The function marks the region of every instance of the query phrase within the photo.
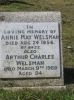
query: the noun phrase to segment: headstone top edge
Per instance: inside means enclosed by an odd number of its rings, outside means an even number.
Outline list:
[[[62,12],[58,11],[22,11],[16,12],[18,11],[14,12],[1,12],[0,10],[0,13],[42,13],[40,12],[45,13],[59,13],[60,14]]]
[[[38,17],[39,15],[46,15],[47,14],[48,17],[49,15],[51,16],[51,15],[55,15],[56,17],[61,16],[61,12],[45,12],[45,11],[44,12],[42,11],[42,12],[0,12],[0,15],[4,14],[3,15],[7,15],[8,13],[9,15],[16,15],[16,14],[21,16],[20,14],[22,14],[22,15],[30,15],[30,14],[37,15]],[[38,14],[40,14],[38,15]]]
[[[47,12],[43,11],[45,12],[41,11],[43,12],[0,12],[0,21],[11,22],[57,22],[61,23],[61,12]]]

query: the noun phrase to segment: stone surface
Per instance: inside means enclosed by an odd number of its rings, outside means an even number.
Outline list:
[[[50,89],[57,90],[66,90],[66,86],[44,86],[40,87],[11,87],[7,88],[9,87],[3,88],[1,89],[14,91],[25,89],[38,90],[40,91],[45,90],[50,90],[48,89],[52,90]]]
[[[56,22],[52,22],[46,23],[48,22],[39,23],[35,22],[31,23],[9,23],[4,22],[0,23],[0,78],[27,78],[48,77],[60,77],[60,50],[59,37],[59,24]]]
[[[59,60],[60,65],[59,63],[58,66],[58,70],[56,75],[54,75],[55,77],[52,76],[52,75],[54,72],[50,75],[51,74],[46,75],[46,76],[45,78],[43,74],[43,77],[38,78],[37,79],[35,75],[34,77],[32,76],[31,75],[32,79],[27,78],[19,79],[20,78],[19,76],[18,79],[5,79],[1,79],[0,84],[0,86],[21,86],[19,87],[24,86],[31,86],[29,87],[36,86],[45,86],[54,85],[59,86],[57,85],[61,86],[59,85],[64,85],[63,74],[63,70],[62,55],[62,50],[61,41],[60,42],[60,44],[59,46],[58,40],[59,40],[61,40],[61,21],[61,16],[60,12],[0,12],[0,19],[1,23],[6,23],[4,22],[9,23],[7,22],[11,23],[15,22],[13,23],[20,23],[18,22],[23,23],[21,22],[26,23],[47,23],[45,22],[50,23],[54,23],[52,22],[60,24],[59,25],[59,30],[58,30],[59,32],[56,33],[59,33],[60,32],[60,38],[58,39],[57,38],[57,45],[54,45],[58,47],[57,48],[59,48],[60,45],[60,48],[60,59],[62,60]],[[14,78],[12,77],[10,76],[11,77],[5,76],[8,78]],[[59,49],[56,49],[56,51],[59,50]],[[3,64],[1,63],[0,63],[1,66]],[[17,78],[16,76],[13,77],[15,78]],[[51,75],[53,78],[50,78]],[[56,53],[57,56],[59,53],[59,51],[57,55]],[[2,76],[0,76],[1,78],[2,78]],[[48,49],[50,48],[49,46]],[[46,50],[47,52],[47,49]],[[48,63],[49,65],[49,62]],[[4,78],[4,75],[3,77]]]

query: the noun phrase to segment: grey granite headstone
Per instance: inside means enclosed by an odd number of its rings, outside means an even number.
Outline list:
[[[62,51],[62,47],[61,38],[62,40],[61,33],[61,13],[59,12],[0,12],[0,78],[1,78],[0,82],[0,86],[22,86],[26,87],[32,86],[30,87],[37,86],[55,86],[53,85],[59,86],[64,85],[63,74],[63,70]]]

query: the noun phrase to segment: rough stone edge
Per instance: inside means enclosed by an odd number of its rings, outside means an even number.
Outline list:
[[[28,89],[35,90],[66,90],[66,86],[43,86],[39,87],[6,87],[0,88],[1,89],[5,90],[9,90],[14,91],[23,90],[27,89],[28,91]]]
[[[57,21],[57,22],[61,23],[61,13],[56,11],[57,12],[0,12],[0,21],[9,22],[53,22],[51,21],[55,22]]]

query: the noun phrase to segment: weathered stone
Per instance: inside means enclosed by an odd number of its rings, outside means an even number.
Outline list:
[[[20,76],[16,77],[18,75],[13,74],[15,75],[11,76],[10,75],[9,73],[9,77],[7,76],[3,76],[3,73],[1,77],[0,75],[0,78],[4,78],[4,77],[7,78],[5,77],[9,78],[19,78],[17,79],[12,79],[12,80],[10,79],[6,80],[8,79],[3,80],[3,79],[0,81],[0,86],[22,86],[26,87],[27,85],[27,87],[31,86],[29,87],[33,86],[31,87],[36,86],[48,86],[52,85],[51,86],[55,85],[57,86],[64,85],[63,76],[63,70],[62,55],[62,49],[61,42],[61,37],[60,38],[59,36],[60,41],[59,39],[60,43],[60,49],[56,49],[56,50],[60,50],[60,54],[61,54],[59,59],[61,59],[59,63],[58,68],[61,68],[57,70],[58,71],[54,73],[54,70],[52,74],[52,72],[50,72],[51,74],[48,73],[48,77],[46,74],[44,78],[44,76],[39,78],[34,76],[33,78],[33,76],[29,77],[21,77],[22,79],[18,79],[21,78],[19,77]],[[4,19],[2,20],[0,20],[2,23],[9,22],[10,27],[11,27],[10,23],[11,24],[14,23],[15,23],[15,25],[18,23],[35,23],[34,27],[35,25],[36,27],[36,23],[45,23],[43,24],[48,23],[57,23],[59,28],[58,27],[58,32],[60,32],[60,36],[61,36],[61,15],[60,12],[0,12],[0,16],[4,16]],[[42,37],[39,39],[44,38],[46,37]],[[53,37],[56,38],[58,39],[59,38],[57,37]],[[19,27],[14,26],[17,28]],[[3,28],[2,32],[4,30]],[[31,38],[29,37],[28,37],[29,39]],[[9,52],[11,52],[10,49]],[[58,45],[58,42],[57,43]],[[48,48],[49,50],[49,47]],[[57,55],[58,57],[58,54]]]

